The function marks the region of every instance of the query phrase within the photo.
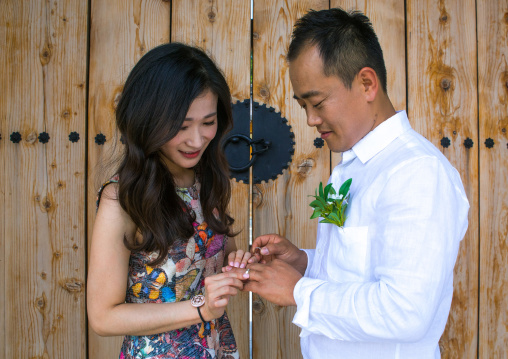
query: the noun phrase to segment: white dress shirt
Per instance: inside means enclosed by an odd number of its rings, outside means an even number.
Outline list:
[[[298,309],[292,322],[301,328],[301,347],[304,358],[366,358],[370,359],[399,358],[441,358],[438,343],[447,322],[453,291],[453,272],[460,242],[466,233],[469,204],[459,174],[439,150],[411,128],[405,111],[401,111],[378,126],[342,156],[342,161],[335,167],[329,180],[337,191],[345,180],[352,178],[347,216],[344,228],[322,223],[318,224],[316,250],[305,250],[308,256],[308,265],[304,276],[293,289]]]

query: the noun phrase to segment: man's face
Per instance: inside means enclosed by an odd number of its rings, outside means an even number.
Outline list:
[[[294,93],[294,97],[306,112],[308,125],[316,128],[332,152],[343,152],[348,150],[369,132],[373,126],[373,120],[368,113],[368,104],[364,95],[365,89],[360,78],[355,76],[351,89],[347,89],[339,78],[335,75],[325,76],[323,69],[323,62],[316,46],[311,46],[304,49],[289,65],[289,73]]]

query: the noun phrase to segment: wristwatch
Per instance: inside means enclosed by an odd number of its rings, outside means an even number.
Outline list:
[[[200,294],[201,295],[196,295],[191,298],[190,301],[192,306],[197,308],[197,309],[199,316],[203,323],[207,323],[206,322],[203,317],[200,310],[200,307],[204,305],[205,301],[205,296]]]

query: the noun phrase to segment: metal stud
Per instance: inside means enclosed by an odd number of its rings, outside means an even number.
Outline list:
[[[69,140],[74,143],[78,142],[80,138],[79,133],[72,131],[69,135]]]
[[[22,137],[20,133],[16,131],[11,133],[10,138],[11,142],[15,143],[19,143],[21,141]]]
[[[324,145],[324,141],[323,139],[318,137],[319,138],[314,139],[314,146],[317,148],[322,148]]]
[[[487,148],[493,148],[495,143],[493,139],[491,138],[487,138],[484,143]]]
[[[38,139],[40,143],[45,144],[49,142],[50,137],[48,133],[47,132],[43,132],[39,134]]]
[[[104,134],[100,133],[96,135],[95,139],[95,143],[99,145],[103,145],[106,141],[106,136]]]
[[[464,140],[464,146],[468,149],[473,147],[474,142],[469,137]]]
[[[450,146],[451,142],[449,138],[447,137],[443,137],[440,142],[440,143],[442,147],[447,148]]]

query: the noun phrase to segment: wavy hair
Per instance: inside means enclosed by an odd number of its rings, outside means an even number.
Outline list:
[[[228,164],[221,144],[223,136],[232,128],[231,93],[223,75],[214,63],[202,50],[179,43],[159,45],[145,54],[133,68],[126,81],[116,111],[116,124],[126,146],[117,171],[119,176],[118,199],[121,206],[134,222],[143,238],[141,243],[124,239],[125,246],[131,251],[157,251],[159,256],[150,264],[159,265],[167,256],[169,249],[176,240],[186,240],[194,234],[193,222],[195,215],[187,211],[185,203],[177,194],[174,178],[163,162],[160,152],[162,146],[178,134],[192,101],[209,89],[218,96],[217,113],[218,126],[216,136],[209,144],[196,168],[196,173],[201,185],[200,198],[204,219],[210,228],[217,233],[232,236],[231,226],[234,221],[227,211],[231,193]],[[214,215],[214,209],[218,210],[218,216]]]

